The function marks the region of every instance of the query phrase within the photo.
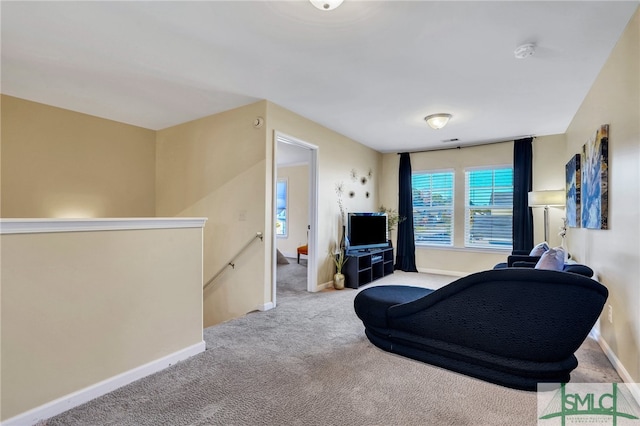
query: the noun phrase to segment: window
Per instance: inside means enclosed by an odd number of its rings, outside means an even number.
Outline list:
[[[417,172],[412,174],[412,188],[414,231],[415,244],[426,245],[453,246],[454,174],[453,170],[432,172]]]
[[[288,234],[287,213],[288,195],[288,183],[286,179],[278,179],[276,185],[276,236],[281,237],[286,237]]]
[[[469,170],[465,171],[465,247],[512,249],[513,186],[513,169],[509,167]]]

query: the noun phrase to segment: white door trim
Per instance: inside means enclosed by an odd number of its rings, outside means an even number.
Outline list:
[[[310,150],[309,177],[309,216],[308,223],[310,226],[309,232],[307,264],[307,291],[314,292],[318,291],[317,279],[318,257],[318,248],[317,246],[318,236],[318,151],[319,147],[299,139],[274,130],[273,144],[274,160],[273,187],[274,198],[272,207],[275,206],[275,197],[277,177],[277,148],[278,142],[286,143]],[[275,221],[273,221],[272,262],[272,299],[276,304],[276,272],[277,256],[275,232]]]

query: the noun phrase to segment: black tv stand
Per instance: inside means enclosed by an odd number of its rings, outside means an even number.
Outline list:
[[[361,251],[348,251],[346,256],[348,260],[343,267],[343,273],[345,276],[345,286],[356,289],[361,286],[393,273],[393,247],[377,249],[369,249]]]

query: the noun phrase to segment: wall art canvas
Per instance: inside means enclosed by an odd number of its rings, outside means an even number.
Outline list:
[[[572,227],[580,227],[581,225],[581,171],[581,154],[576,154],[566,165],[566,214],[567,226]]]
[[[581,222],[583,228],[594,229],[608,229],[608,141],[609,125],[602,125],[588,141],[584,144],[581,159]]]

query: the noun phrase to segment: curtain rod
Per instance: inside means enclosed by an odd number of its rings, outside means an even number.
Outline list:
[[[461,145],[449,147],[442,148],[438,148],[416,151],[408,151],[398,152],[397,155],[404,153],[418,153],[433,152],[438,151],[459,149],[478,146],[495,144],[509,142],[513,142],[520,139],[531,138],[534,140],[537,138],[534,136],[522,136],[524,137],[519,137],[511,139],[504,140],[491,142],[482,143],[478,143],[461,146]]]

